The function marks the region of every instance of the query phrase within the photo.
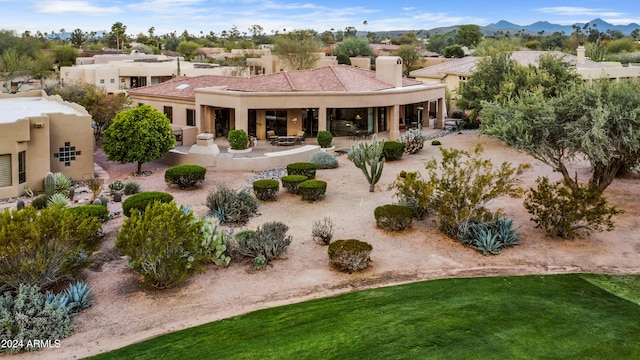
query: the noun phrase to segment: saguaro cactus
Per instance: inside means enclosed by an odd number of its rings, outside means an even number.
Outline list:
[[[44,181],[45,193],[47,197],[47,198],[51,198],[53,195],[55,191],[55,180],[54,175],[52,172],[48,172],[45,176]]]
[[[383,148],[384,144],[384,140],[378,142],[376,134],[374,134],[372,138],[372,143],[368,144],[364,142],[360,143],[358,148],[353,147],[348,157],[359,169],[361,169],[370,185],[369,192],[374,192],[375,185],[380,179],[383,169],[385,160],[382,157]]]

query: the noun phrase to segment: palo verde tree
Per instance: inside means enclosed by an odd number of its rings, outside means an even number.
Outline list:
[[[104,132],[103,149],[110,161],[117,161],[123,163],[137,163],[137,173],[142,174],[142,163],[157,160],[174,147],[175,138],[172,132],[169,119],[162,113],[147,105],[141,105],[134,108],[120,112],[114,119],[112,123]]]
[[[318,53],[320,44],[317,38],[317,33],[313,30],[296,30],[285,34],[277,34],[274,39],[274,52],[282,64],[287,68],[291,70],[297,70],[312,69],[319,59]]]

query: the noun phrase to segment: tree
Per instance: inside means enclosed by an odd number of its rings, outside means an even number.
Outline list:
[[[455,45],[457,41],[456,36],[456,30],[441,34],[436,34],[432,35],[429,39],[429,43],[427,45],[427,50],[435,52],[441,54],[443,54],[445,46]]]
[[[274,52],[285,67],[292,70],[300,70],[313,68],[319,59],[318,53],[319,49],[319,43],[316,37],[317,33],[313,30],[296,30],[289,33],[276,35],[274,41]]]
[[[168,118],[152,107],[147,105],[141,105],[134,108],[120,112],[114,119],[112,123],[104,132],[103,148],[110,161],[117,161],[123,163],[130,163],[137,162],[137,173],[141,175],[143,163],[158,159],[173,148],[175,141]]]
[[[366,57],[374,55],[368,41],[364,38],[348,37],[336,47],[336,55],[345,55],[349,57],[366,56]]]
[[[352,37],[356,37],[357,33],[357,29],[355,27],[351,26],[346,26],[344,32],[344,38]]]
[[[457,45],[452,45],[445,47],[443,54],[444,58],[463,58],[464,56],[464,51],[461,46],[456,44]]]
[[[400,45],[396,51],[395,50],[395,55],[401,57],[403,61],[403,73],[406,77],[413,70],[414,66],[418,61],[420,59],[420,55],[417,48],[412,45]]]
[[[110,94],[95,85],[86,83],[75,83],[63,87],[55,91],[55,94],[59,95],[66,101],[73,102],[83,106],[92,116],[94,124],[94,138],[97,140],[101,138],[104,131],[111,123],[114,117],[123,110],[128,103],[128,99],[124,93],[116,94]]]
[[[115,40],[116,45],[116,49],[124,49],[125,40],[126,36],[126,32],[127,26],[122,24],[121,22],[117,22],[112,25],[110,34]]]
[[[93,37],[94,33],[83,32],[81,29],[77,28],[71,33],[70,39],[71,45],[75,47],[76,48],[80,48],[89,38]]]
[[[14,48],[4,51],[0,57],[0,78],[2,78],[2,85],[5,90],[10,93],[16,93],[20,91],[21,87],[28,83],[33,79],[42,78],[48,73],[52,72],[52,64],[50,58],[39,52],[33,58],[24,53],[20,52]],[[17,78],[21,78],[16,89],[12,89],[12,84]]]
[[[186,59],[191,59],[194,55],[198,49],[200,49],[201,46],[196,42],[192,41],[181,41],[177,47],[177,51],[183,55]]]
[[[570,88],[564,89],[556,96],[549,98],[541,92],[525,92],[503,103],[494,101],[485,103],[481,114],[484,132],[526,152],[559,172],[567,183],[577,187],[579,180],[576,175],[571,174],[568,167],[571,161],[583,157],[589,161],[591,168],[590,185],[601,194],[610,185],[619,171],[640,165],[640,111],[640,83],[633,81],[610,82],[606,80],[599,80],[590,84],[579,82]]]
[[[463,46],[471,47],[475,47],[481,40],[483,35],[478,25],[461,25],[458,30],[457,35],[458,43]]]
[[[60,66],[71,66],[75,63],[75,59],[79,56],[79,52],[74,46],[70,45],[58,45],[52,48],[53,52],[55,61]]]

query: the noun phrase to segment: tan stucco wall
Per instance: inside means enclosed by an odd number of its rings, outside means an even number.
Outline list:
[[[0,188],[0,198],[6,198],[19,196],[23,194],[24,188],[28,187],[39,191],[43,190],[43,179],[47,172],[60,172],[76,180],[84,180],[93,177],[94,162],[93,149],[93,130],[91,126],[91,116],[79,105],[62,102],[68,106],[72,107],[85,114],[81,116],[58,113],[46,114],[18,120],[14,122],[0,123],[0,154],[11,154],[12,186]],[[58,152],[65,142],[69,142],[73,146],[82,153],[67,167],[52,155]],[[21,150],[26,152],[26,183],[18,184],[18,154]],[[47,96],[40,91],[15,95],[12,97],[30,97],[41,96],[49,101],[63,101],[57,96]],[[2,98],[11,96],[0,96]]]

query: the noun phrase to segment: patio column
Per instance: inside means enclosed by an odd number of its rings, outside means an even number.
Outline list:
[[[444,120],[446,115],[445,114],[445,107],[444,103],[443,98],[439,98],[437,101],[437,117],[435,121],[434,128],[443,129],[444,129]]]
[[[318,131],[326,131],[327,129],[327,111],[326,107],[319,107],[318,110]]]
[[[248,133],[248,108],[242,107],[238,108],[236,108],[234,112],[235,116],[235,123],[234,128],[243,130]]]
[[[392,108],[392,112],[390,118],[389,140],[396,140],[400,137],[399,124],[399,110],[400,106],[395,104]]]

